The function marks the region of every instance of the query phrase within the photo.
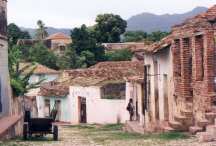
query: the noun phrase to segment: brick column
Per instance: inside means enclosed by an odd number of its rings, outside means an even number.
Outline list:
[[[204,77],[204,53],[205,51],[204,46],[203,42],[204,44],[204,39],[203,35],[198,35],[200,36],[195,36],[195,42],[194,46],[195,44],[194,57],[195,57],[194,59],[195,71],[194,69],[195,74],[194,74],[195,76],[194,77],[195,81],[203,81]]]
[[[177,39],[172,42],[172,46],[173,62],[173,70],[174,84],[175,90],[174,88],[176,96],[180,96],[181,90],[180,86],[181,80],[181,65],[180,50],[180,39]]]
[[[204,41],[204,49],[205,47],[204,56],[204,79],[207,85],[207,94],[216,92],[215,91],[215,85],[214,81],[215,75],[215,66],[216,68],[215,59],[215,47],[214,36],[214,32],[213,30],[209,30],[205,32]]]
[[[182,98],[192,101],[192,96],[193,94],[191,85],[192,75],[192,66],[191,43],[191,39],[189,38],[185,38],[181,39],[181,57],[181,88]]]

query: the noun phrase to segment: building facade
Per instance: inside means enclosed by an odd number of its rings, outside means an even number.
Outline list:
[[[174,26],[170,35],[159,42],[157,42],[152,45],[145,51],[144,60],[145,68],[143,86],[143,96],[138,96],[138,101],[141,106],[141,109],[137,116],[141,117],[144,116],[144,122],[142,122],[141,118],[137,118],[138,122],[136,124],[142,125],[143,131],[147,130],[156,131],[160,130],[163,131],[177,130],[182,131],[189,131],[193,133],[202,131],[204,136],[214,125],[214,121],[216,117],[215,102],[216,98],[215,89],[216,63],[215,65],[216,56],[215,52],[216,46],[215,42],[216,32],[216,6],[212,6],[207,12],[200,14],[193,18],[187,20],[182,24]],[[137,92],[131,88],[134,83],[132,80],[127,83],[129,84],[128,88],[133,92]],[[137,96],[132,96],[133,98],[137,98]],[[133,126],[132,124],[127,126]]]
[[[0,91],[1,89],[0,96],[0,116],[10,115],[11,111],[11,100],[9,80],[8,63],[8,52],[7,33],[7,1],[5,0],[1,0],[0,3],[0,53],[1,57],[0,66]]]

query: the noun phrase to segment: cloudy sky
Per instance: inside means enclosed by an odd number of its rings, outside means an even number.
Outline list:
[[[191,10],[195,7],[200,6],[204,6],[209,7],[216,4],[216,0],[8,0],[8,16],[9,22],[13,22],[20,26],[29,27],[36,27],[36,21],[39,19],[43,20],[47,26],[51,26],[61,28],[72,28],[76,26],[80,26],[81,24],[85,24],[89,25],[94,24],[94,21],[97,14],[104,13],[112,13],[121,15],[124,19],[128,19],[131,16],[140,13],[145,12],[149,12],[157,14],[171,13],[169,14],[178,13],[183,13]]]

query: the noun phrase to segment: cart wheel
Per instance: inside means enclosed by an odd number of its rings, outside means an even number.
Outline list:
[[[58,126],[56,125],[54,125],[53,132],[53,138],[56,142],[58,139]]]
[[[27,140],[28,136],[28,124],[26,123],[24,123],[23,128],[23,139],[26,140]]]

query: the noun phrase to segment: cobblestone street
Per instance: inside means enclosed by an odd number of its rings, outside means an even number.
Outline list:
[[[119,130],[117,126],[107,126],[102,127],[93,125],[95,126],[74,126],[60,127],[59,130],[59,141],[52,141],[52,137],[51,135],[45,138],[32,138],[34,139],[28,141],[24,141],[20,138],[15,139],[13,140],[2,142],[1,141],[0,146],[216,146],[216,142],[206,143],[199,143],[198,144],[197,139],[189,137],[185,138],[180,134],[166,135],[147,135],[131,134],[125,133],[120,130]]]

